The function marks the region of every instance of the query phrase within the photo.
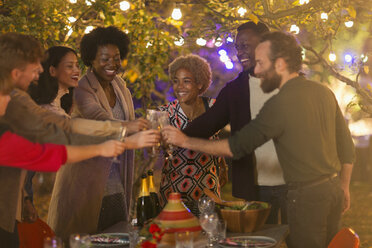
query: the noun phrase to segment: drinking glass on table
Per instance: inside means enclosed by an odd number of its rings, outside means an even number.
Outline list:
[[[86,248],[90,247],[91,243],[90,236],[87,234],[71,234],[69,240],[70,248]]]
[[[198,200],[198,204],[199,214],[200,215],[205,212],[209,213],[214,212],[215,206],[215,202],[209,197],[205,195],[204,195]]]
[[[170,122],[168,112],[164,111],[160,111],[158,114],[158,121],[160,129],[160,131],[166,126],[170,125]],[[165,150],[168,155],[168,159],[172,159],[173,157],[173,146],[172,144],[168,144],[164,142],[164,144],[163,145]]]
[[[119,141],[123,142],[124,140],[127,129],[125,126],[121,126],[119,130],[119,132],[116,139]],[[117,156],[113,158],[112,161],[112,162],[116,163],[120,163],[119,159],[117,158],[120,156]]]
[[[56,237],[47,237],[44,239],[44,243],[43,248],[62,248],[62,240],[58,237],[54,236]]]
[[[213,241],[212,236],[215,231],[217,227],[218,219],[219,221],[217,214],[214,212],[202,212],[204,213],[200,213],[199,221],[201,226],[208,236],[208,242],[207,247],[213,247]]]

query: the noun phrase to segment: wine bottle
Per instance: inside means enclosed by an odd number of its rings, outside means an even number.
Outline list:
[[[143,173],[141,179],[141,185],[138,199],[137,200],[137,217],[138,225],[142,227],[146,221],[154,217],[154,214],[152,201],[149,192],[148,186],[147,184],[146,173]]]
[[[148,182],[150,197],[151,197],[154,209],[154,216],[152,217],[156,217],[159,214],[161,209],[160,206],[159,198],[155,188],[154,180],[153,179],[153,170],[148,170],[147,174],[148,176]]]

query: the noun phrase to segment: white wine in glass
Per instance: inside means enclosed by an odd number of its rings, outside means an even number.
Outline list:
[[[117,139],[119,141],[124,142],[124,139],[126,134],[127,128],[125,126],[121,126],[118,134]],[[118,160],[118,156],[117,156],[113,158],[112,161],[114,163],[120,163],[119,158]]]

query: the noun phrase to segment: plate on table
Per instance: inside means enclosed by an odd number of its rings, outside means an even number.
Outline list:
[[[129,235],[126,233],[104,233],[100,234],[90,235],[91,241],[91,246],[89,247],[118,247],[116,248],[129,246]]]
[[[225,239],[220,241],[219,244],[222,247],[228,248],[237,247],[258,248],[267,248],[274,247],[277,243],[275,239],[269,237],[263,236],[240,236],[238,237],[229,237]]]

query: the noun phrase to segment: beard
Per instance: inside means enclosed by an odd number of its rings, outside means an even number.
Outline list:
[[[262,73],[260,77],[261,77],[261,82],[260,86],[263,92],[265,93],[269,93],[278,88],[279,88],[282,78],[281,76],[276,73],[276,72],[272,65],[267,71]]]

